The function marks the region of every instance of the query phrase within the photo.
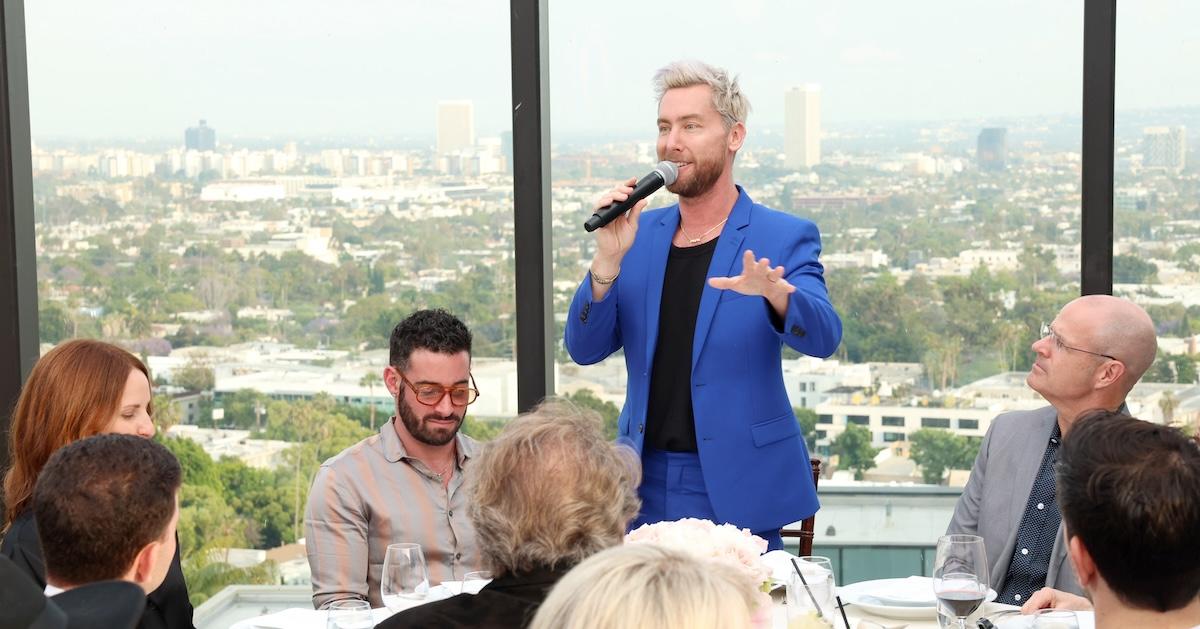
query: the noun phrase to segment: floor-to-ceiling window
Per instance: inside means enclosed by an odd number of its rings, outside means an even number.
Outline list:
[[[127,2],[115,6],[55,0],[26,3],[40,338],[45,347],[80,336],[120,343],[146,360],[153,374],[160,431],[187,464],[179,536],[193,601],[198,605],[229,583],[306,583],[302,514],[311,477],[320,462],[380,428],[394,405],[381,379],[391,327],[418,307],[443,307],[465,320],[474,333],[474,378],[482,392],[465,430],[484,437],[517,412],[514,343],[512,161],[507,6],[469,2],[332,4],[316,2]]]
[[[1196,387],[1200,334],[1200,151],[1200,71],[1189,62],[1200,48],[1187,25],[1200,19],[1200,8],[1186,1],[1123,2],[1117,10],[1117,33],[1114,186],[1114,294],[1135,300],[1149,311],[1159,334],[1158,357],[1133,396],[1141,403],[1130,410],[1141,418],[1195,429],[1200,417],[1200,387]]]

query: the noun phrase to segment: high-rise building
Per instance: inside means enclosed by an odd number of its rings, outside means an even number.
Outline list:
[[[508,163],[511,164],[513,160],[513,135],[512,131],[505,131],[500,134],[501,142],[501,152],[505,157]]]
[[[1006,128],[984,128],[979,134],[977,142],[977,165],[981,171],[1004,171],[1006,166],[1006,138],[1007,132]]]
[[[1143,164],[1144,168],[1164,169],[1174,171],[1180,171],[1185,167],[1186,151],[1186,127],[1180,126],[1169,127],[1162,126],[1158,127],[1148,127],[1144,129],[1143,142]]]
[[[785,92],[785,165],[790,168],[809,168],[820,163],[820,137],[821,133],[820,112],[820,86],[812,84],[793,88]]]
[[[187,128],[185,132],[185,147],[187,150],[208,151],[214,151],[216,147],[216,134],[215,129],[207,126],[206,120],[199,120],[199,126]]]
[[[475,136],[473,103],[469,101],[442,101],[438,103],[437,116],[437,154],[446,155],[472,148],[475,143]]]

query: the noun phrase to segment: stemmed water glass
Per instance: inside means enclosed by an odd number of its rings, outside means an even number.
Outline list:
[[[423,601],[429,593],[429,585],[427,569],[421,546],[415,543],[394,543],[387,547],[381,576],[381,597],[386,607],[393,612],[399,611],[413,605],[413,601]]]
[[[966,620],[983,602],[987,595],[989,582],[987,559],[983,539],[974,535],[945,535],[938,539],[933,577],[934,592],[941,612],[958,619],[958,629],[967,629]]]

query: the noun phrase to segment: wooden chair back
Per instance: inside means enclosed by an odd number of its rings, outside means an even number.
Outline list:
[[[800,530],[790,529],[784,529],[780,531],[783,538],[797,538],[799,541],[799,556],[811,555],[813,546],[815,525],[815,514],[802,521]],[[814,490],[818,485],[820,476],[821,460],[817,458],[811,458],[810,461]]]

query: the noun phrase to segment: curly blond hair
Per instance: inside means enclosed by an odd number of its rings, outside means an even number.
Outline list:
[[[592,554],[621,542],[626,527],[641,507],[636,492],[641,472],[639,458],[631,448],[610,442],[602,435],[600,416],[564,400],[551,400],[510,422],[496,438],[488,443],[466,471],[470,498],[468,513],[476,529],[480,549],[497,574],[528,571],[539,568],[569,568]]]

